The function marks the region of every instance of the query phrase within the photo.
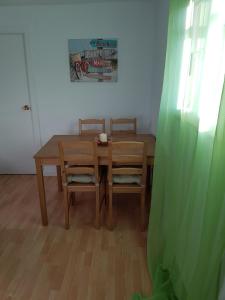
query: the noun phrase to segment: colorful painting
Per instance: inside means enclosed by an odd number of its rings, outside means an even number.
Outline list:
[[[117,82],[118,58],[117,39],[69,39],[69,51],[70,73],[70,78],[72,82]]]

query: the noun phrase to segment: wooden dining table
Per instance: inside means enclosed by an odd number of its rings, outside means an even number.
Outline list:
[[[42,220],[42,224],[47,227],[48,223],[48,218],[46,200],[43,170],[43,165],[51,165],[56,166],[58,187],[59,192],[63,191],[61,175],[60,159],[59,155],[58,146],[59,141],[89,141],[93,140],[93,141],[97,138],[92,136],[68,135],[54,135],[34,156],[35,162],[38,187],[40,206]],[[134,135],[120,135],[109,137],[113,141],[144,141],[147,146],[147,160],[148,166],[153,166],[154,159],[155,141],[155,136],[151,134],[136,134]],[[108,145],[103,146],[99,145],[97,147],[97,155],[99,160],[99,164],[104,166],[108,166]]]

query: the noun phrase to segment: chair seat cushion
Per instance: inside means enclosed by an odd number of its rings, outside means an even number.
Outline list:
[[[67,176],[67,182],[70,183],[74,182],[81,183],[95,183],[95,177],[92,175],[85,174],[81,174],[79,175],[71,175]]]
[[[141,176],[137,175],[113,175],[112,181],[114,182],[112,183],[123,184],[140,184],[141,182]]]

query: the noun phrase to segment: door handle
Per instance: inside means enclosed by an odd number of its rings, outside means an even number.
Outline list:
[[[27,105],[23,105],[25,106],[22,106],[22,110],[26,111],[30,111],[31,110],[31,106]]]

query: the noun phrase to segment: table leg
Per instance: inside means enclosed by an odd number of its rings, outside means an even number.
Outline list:
[[[49,225],[48,224],[48,219],[46,203],[45,192],[44,182],[43,171],[42,165],[40,160],[36,159],[35,161],[36,167],[36,171],[38,187],[40,204],[41,214],[42,220],[42,224],[45,226]]]
[[[62,181],[61,172],[61,166],[56,166],[57,170],[57,177],[58,187],[58,191],[61,192],[63,191]]]

